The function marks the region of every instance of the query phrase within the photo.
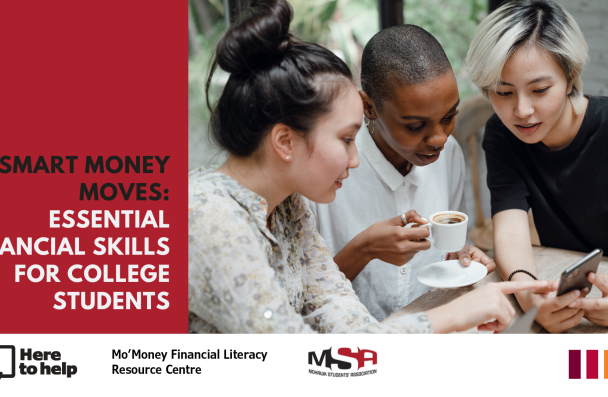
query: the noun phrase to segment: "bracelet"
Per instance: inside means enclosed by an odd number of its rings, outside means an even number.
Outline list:
[[[534,279],[534,280],[538,280],[538,278],[528,271],[522,269],[518,269],[518,270],[513,271],[508,278],[507,282],[508,281],[511,281],[512,277],[517,273],[524,273],[528,275]]]

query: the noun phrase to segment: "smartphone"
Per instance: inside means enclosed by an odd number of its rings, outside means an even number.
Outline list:
[[[600,249],[596,249],[579,261],[566,269],[561,276],[557,294],[559,296],[574,290],[581,290],[585,288],[591,289],[593,285],[587,278],[589,273],[593,272],[597,272],[598,267],[604,252]]]

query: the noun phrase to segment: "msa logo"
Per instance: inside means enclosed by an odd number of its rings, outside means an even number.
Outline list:
[[[378,373],[376,368],[371,368],[377,364],[377,352],[370,350],[357,348],[357,351],[345,347],[337,349],[337,354],[332,354],[332,347],[323,351],[318,355],[315,351],[308,352],[308,364],[323,368],[327,368],[330,372],[309,369],[309,374],[332,377],[353,377],[370,375]],[[363,371],[358,371],[362,368],[366,369]],[[340,370],[340,372],[332,372],[335,370]]]

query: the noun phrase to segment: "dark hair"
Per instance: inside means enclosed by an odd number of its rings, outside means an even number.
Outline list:
[[[381,31],[372,37],[365,47],[362,55],[361,74],[361,82],[362,88],[380,109],[383,100],[390,98],[396,87],[400,85],[413,85],[423,83],[440,76],[451,70],[451,66],[443,49],[437,40],[429,33],[420,27],[413,25],[398,25]]]
[[[251,155],[259,148],[266,134],[278,123],[283,123],[305,136],[313,128],[318,117],[331,110],[331,103],[342,86],[335,84],[337,79],[328,79],[330,84],[317,78],[333,76],[352,83],[352,75],[346,64],[330,51],[318,45],[297,40],[289,32],[289,25],[292,18],[291,6],[284,0],[254,0],[251,4],[218,42],[210,74],[207,81],[207,104],[212,113],[211,124],[212,138],[222,147],[234,155],[244,157]],[[209,105],[209,86],[217,66],[231,74],[214,109]]]

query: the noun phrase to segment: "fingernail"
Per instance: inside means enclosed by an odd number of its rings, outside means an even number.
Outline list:
[[[580,295],[580,291],[579,290],[575,290],[574,292],[575,296],[579,296]]]
[[[594,279],[596,278],[596,274],[592,272],[589,274],[589,278],[593,280]]]
[[[426,222],[424,223],[428,223],[429,222],[428,219],[427,219],[423,217],[420,218],[424,221]]]
[[[581,291],[586,294],[589,292],[589,289],[586,287]]]
[[[469,263],[470,261],[471,260],[467,257],[466,257],[463,259],[465,263]]]
[[[569,306],[570,308],[574,308],[578,306],[578,302],[574,301],[576,302],[571,303]]]

